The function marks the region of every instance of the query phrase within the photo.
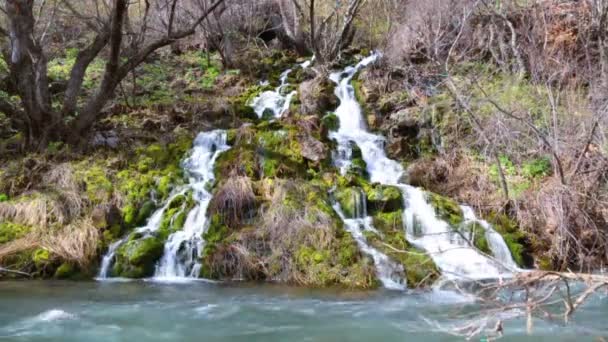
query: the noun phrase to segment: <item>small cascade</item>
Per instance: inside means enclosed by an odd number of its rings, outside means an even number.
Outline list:
[[[183,166],[189,177],[189,187],[193,192],[193,196],[196,206],[188,213],[183,229],[170,235],[165,244],[163,256],[157,267],[154,278],[160,280],[169,280],[183,278],[195,278],[199,276],[201,266],[198,260],[204,246],[204,241],[202,236],[207,225],[206,211],[213,195],[207,190],[207,186],[214,181],[214,168],[215,162],[219,155],[230,148],[227,144],[226,132],[218,130],[213,132],[202,133],[195,139],[193,149],[189,157],[183,162]]]
[[[343,71],[331,74],[330,79],[337,84],[336,95],[341,102],[335,113],[341,122],[337,132],[332,132],[329,136],[337,141],[338,147],[334,155],[335,163],[343,172],[349,168],[352,160],[352,143],[360,147],[362,159],[366,162],[370,181],[398,187],[402,190],[406,203],[404,217],[407,232],[406,237],[411,244],[427,252],[446,277],[474,279],[497,278],[509,275],[514,264],[502,237],[491,228],[486,230],[490,247],[498,262],[481,254],[464,239],[454,232],[448,223],[439,219],[432,205],[428,203],[424,191],[402,183],[404,169],[399,163],[387,157],[384,149],[385,145],[384,137],[370,133],[367,130],[361,107],[356,99],[354,88],[351,84],[352,79],[357,72],[377,60],[379,56],[376,52],[353,67],[348,67]],[[474,220],[483,226],[484,222],[478,220],[465,211],[468,220]]]
[[[399,186],[403,191],[406,203],[404,218],[407,229],[407,239],[415,246],[427,252],[442,271],[443,275],[448,278],[485,279],[501,278],[507,276],[510,270],[493,260],[483,255],[476,249],[471,246],[471,242],[464,238],[458,233],[449,224],[438,217],[433,207],[428,201],[424,191],[408,185]],[[494,246],[490,246],[493,253],[495,253]],[[510,259],[510,252],[506,249]],[[502,240],[499,234],[498,239]]]
[[[477,218],[473,209],[469,206],[461,205],[465,222],[465,223],[478,223],[485,231],[485,237],[489,245],[495,259],[511,271],[516,271],[520,269],[515,262],[505,241],[499,233],[494,229],[490,223],[484,220]]]
[[[253,100],[250,106],[252,107],[259,118],[269,117],[274,118],[279,118],[288,111],[293,98],[297,93],[295,90],[289,91],[290,84],[288,82],[288,77],[294,69],[289,69],[280,74],[280,85],[274,90],[265,91]],[[302,63],[296,66],[304,69],[308,68],[314,60],[314,56],[313,58]]]
[[[133,232],[142,234],[144,238],[159,230],[163,216],[171,202],[177,197],[185,194],[191,190],[196,206],[188,213],[183,229],[170,235],[165,244],[163,256],[157,266],[154,278],[158,280],[177,280],[191,277],[198,278],[201,266],[198,260],[204,246],[203,234],[207,224],[206,211],[212,196],[206,187],[214,180],[214,164],[219,155],[231,147],[226,144],[227,134],[223,129],[199,134],[195,141],[189,157],[181,164],[189,179],[189,183],[176,191],[165,201],[164,205],[153,213],[144,226],[138,228]],[[116,252],[128,239],[122,239],[112,244],[103,258],[99,274],[97,279],[101,280],[108,279],[112,265],[114,261]]]
[[[378,232],[373,226],[371,217],[367,216],[367,205],[365,197],[362,191],[358,191],[353,194],[355,197],[355,211],[354,218],[347,218],[338,202],[332,206],[344,223],[345,229],[352,235],[361,251],[365,254],[370,256],[374,262],[377,276],[385,288],[395,290],[404,290],[406,287],[403,267],[395,263],[386,255],[377,250],[368,243],[363,232],[368,231],[378,234]]]
[[[160,228],[162,218],[169,204],[176,197],[184,194],[185,190],[181,189],[169,197],[169,198],[163,206],[155,211],[150,217],[145,225],[136,229],[135,232],[143,234],[144,237],[156,231]],[[121,239],[111,244],[108,250],[102,259],[102,261],[97,279],[102,280],[108,279],[110,275],[110,269],[113,264],[116,252],[120,246],[126,242],[126,239]]]
[[[116,250],[123,244],[124,240],[122,239],[115,242],[110,245],[108,251],[102,260],[99,273],[97,279],[107,279],[109,275],[109,271],[115,256]]]

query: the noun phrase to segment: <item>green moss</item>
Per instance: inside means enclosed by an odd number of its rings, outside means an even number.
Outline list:
[[[366,189],[368,212],[372,215],[377,212],[391,212],[399,210],[403,210],[404,204],[402,194],[398,187],[376,184]]]
[[[9,200],[9,199],[8,195],[1,193],[0,194],[0,203],[3,202],[5,202]]]
[[[0,225],[0,245],[20,238],[24,236],[31,231],[30,227],[12,223],[10,222],[2,222]]]
[[[476,248],[480,251],[488,255],[493,256],[492,252],[486,237],[486,229],[482,226],[476,222],[472,222],[464,225],[457,229],[461,235],[462,233],[462,237],[471,243]]]
[[[76,172],[76,177],[82,180],[86,187],[86,192],[87,196],[92,202],[97,204],[106,202],[111,198],[114,187],[113,184],[109,178],[105,169],[97,165],[90,165],[87,163],[79,165]]]
[[[322,117],[321,122],[324,128],[325,127],[327,130],[332,131],[336,131],[338,130],[340,126],[340,122],[338,117],[337,117],[335,113],[329,113]]]
[[[51,263],[52,259],[50,251],[49,250],[40,248],[35,250],[32,255],[32,260],[34,263],[37,269],[41,270]]]
[[[136,217],[135,224],[138,226],[144,225],[148,218],[152,215],[156,208],[156,204],[152,201],[146,201],[141,207],[138,212]]]
[[[167,239],[169,235],[182,229],[188,214],[195,205],[194,201],[192,198],[192,192],[187,193],[189,194],[176,196],[169,204],[163,215],[158,231],[158,237],[163,241]]]
[[[54,278],[59,279],[73,279],[78,277],[79,275],[77,268],[75,267],[70,263],[66,262],[64,262],[59,266],[55,272],[54,277]]]
[[[159,239],[153,236],[149,236],[137,239],[133,237],[119,248],[116,253],[116,260],[113,269],[113,274],[116,276],[131,278],[143,278],[153,275],[156,263],[162,256],[164,248],[163,242]]]
[[[541,157],[543,158],[534,159],[527,162],[522,165],[522,174],[527,177],[532,179],[534,178],[538,178],[547,176],[551,174],[552,168],[551,159],[548,157]]]
[[[334,195],[342,210],[342,211],[347,218],[355,218],[359,217],[364,214],[359,206],[363,203],[362,199],[363,193],[361,189],[353,187],[346,188],[341,188],[334,192]]]
[[[516,222],[503,214],[491,213],[488,218],[488,221],[492,224],[494,229],[502,236],[509,249],[514,260],[520,267],[533,267],[533,261],[532,252],[525,233],[520,230]]]
[[[407,242],[403,223],[402,210],[398,210],[391,212],[377,212],[373,217],[373,224],[380,234],[369,232],[366,236],[369,243],[395,261],[401,264],[405,270],[407,281],[409,287],[420,287],[429,286],[438,278],[440,274],[436,266],[430,257],[421,251],[416,249]]]
[[[427,196],[430,203],[434,208],[438,217],[449,223],[453,228],[457,228],[464,220],[463,212],[458,203],[451,199],[437,194],[428,192]]]

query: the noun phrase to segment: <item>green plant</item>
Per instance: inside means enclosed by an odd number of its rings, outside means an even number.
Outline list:
[[[522,165],[522,174],[530,179],[544,177],[550,175],[552,168],[551,159],[546,156],[540,158],[532,160],[527,162]]]

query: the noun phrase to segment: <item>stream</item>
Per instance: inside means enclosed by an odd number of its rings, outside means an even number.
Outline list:
[[[199,281],[177,284],[138,281],[126,282],[4,282],[0,283],[0,340],[5,341],[287,341],[432,341],[461,341],[465,339],[447,334],[431,322],[438,321],[446,327],[464,324],[463,315],[476,309],[477,305],[453,293],[440,291],[403,293],[391,291],[353,292],[341,289],[318,290],[282,287],[271,285],[229,285]],[[551,323],[535,320],[533,334],[527,335],[525,320],[505,321],[503,341],[600,341],[597,336],[608,336],[608,299],[604,298],[591,301],[574,317],[574,321],[565,327],[558,321]]]

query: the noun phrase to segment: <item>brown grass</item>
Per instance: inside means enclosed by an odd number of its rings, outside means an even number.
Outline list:
[[[83,269],[88,269],[98,256],[98,245],[100,238],[99,230],[94,226],[91,219],[79,219],[57,232],[49,232],[40,236],[40,245],[65,262],[71,262],[78,265]]]
[[[209,206],[209,211],[210,215],[220,214],[226,225],[234,228],[240,226],[242,222],[251,217],[251,212],[255,209],[256,201],[250,178],[241,176],[232,176],[222,183],[218,188]]]

